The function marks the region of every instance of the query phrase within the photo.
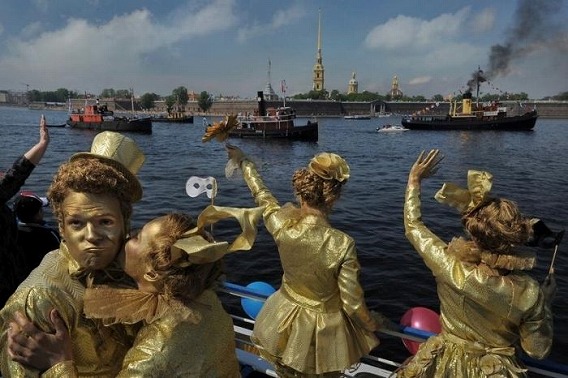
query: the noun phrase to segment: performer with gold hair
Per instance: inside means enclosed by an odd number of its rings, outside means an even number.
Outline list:
[[[52,324],[53,309],[57,310],[71,335],[72,343],[69,352],[73,354],[79,374],[91,376],[113,376],[119,371],[122,360],[133,340],[123,327],[104,327],[83,315],[83,298],[87,282],[102,283],[110,281],[127,284],[131,281],[124,274],[115,260],[129,231],[133,203],[141,199],[143,190],[136,176],[145,159],[134,140],[114,132],[102,132],[94,138],[90,152],[78,153],[61,165],[48,190],[48,196],[57,220],[62,240],[59,249],[48,253],[39,265],[18,288],[0,312],[0,368],[2,377],[36,376],[42,371],[26,367],[12,360],[8,347],[9,324],[17,313],[30,319],[38,329],[50,333],[54,332]],[[27,334],[21,332],[18,337],[27,338]]]
[[[462,222],[471,239],[457,238],[446,244],[423,224],[420,205],[421,181],[435,173],[443,157],[438,150],[432,150],[427,154],[422,152],[410,170],[404,209],[404,220],[406,236],[436,278],[440,307],[442,332],[422,343],[417,353],[398,373],[397,377],[525,377],[527,371],[516,355],[517,344],[529,356],[539,359],[545,358],[550,352],[553,336],[553,321],[551,306],[556,287],[553,270],[541,285],[524,271],[534,268],[535,254],[522,248],[532,235],[532,220],[523,216],[514,202],[506,199],[489,197],[493,176],[487,172],[469,170],[467,190],[447,182],[434,197],[440,202],[457,208],[461,212]]]
[[[343,370],[358,362],[361,357],[380,344],[374,333],[380,328],[384,319],[378,314],[373,315],[365,305],[364,293],[359,281],[360,267],[353,238],[330,225],[328,217],[350,175],[349,166],[343,158],[333,153],[320,153],[312,159],[307,167],[296,170],[292,178],[293,187],[300,203],[299,207],[289,204],[282,206],[265,185],[254,164],[237,147],[227,146],[230,164],[241,168],[245,180],[257,204],[266,208],[263,215],[265,226],[276,242],[284,272],[280,289],[268,298],[256,319],[252,339],[262,356],[274,364],[278,375],[282,377],[295,376],[340,376]]]
[[[200,214],[196,223],[190,216],[180,213],[171,213],[148,222],[138,233],[130,238],[118,258],[125,272],[136,282],[138,289],[121,288],[109,286],[96,286],[85,291],[84,310],[87,318],[100,319],[105,325],[142,323],[132,347],[125,357],[117,377],[138,377],[142,376],[163,377],[171,376],[196,377],[240,377],[232,319],[224,309],[214,290],[222,271],[222,257],[228,253],[252,248],[256,235],[256,225],[262,214],[262,208],[245,209],[214,206],[210,205]],[[68,338],[46,335],[40,350],[33,355],[35,345],[26,339],[20,339],[16,347],[24,357],[16,357],[23,363],[34,364],[41,360],[41,355],[50,353],[50,359],[55,365],[43,373],[41,377],[77,376],[78,372],[73,361],[73,355],[66,353]],[[226,242],[215,242],[204,229],[209,225],[230,217],[237,218],[243,232],[230,244]],[[62,322],[56,320],[56,333],[62,334],[66,331]],[[25,327],[25,322],[15,321]]]

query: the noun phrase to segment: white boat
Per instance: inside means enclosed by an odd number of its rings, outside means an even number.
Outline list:
[[[277,377],[273,366],[267,361],[258,356],[254,351],[253,345],[250,339],[254,325],[254,320],[249,318],[236,315],[231,315],[233,319],[236,338],[237,356],[241,366],[241,374],[242,378],[253,377]],[[408,356],[401,356],[399,362],[369,355],[362,358],[359,363],[344,371],[342,377],[390,378],[396,376],[395,372]],[[540,376],[560,378],[568,378],[568,365],[548,360],[537,360],[522,356],[522,360],[528,369],[530,377],[532,373]],[[435,334],[434,333],[410,327],[401,326],[400,331],[380,330],[382,337],[393,337],[420,342]],[[224,282],[218,291],[242,298],[247,298],[263,302],[267,299],[267,295],[234,283]]]
[[[387,124],[376,128],[378,129],[375,130],[380,133],[402,132],[408,131],[410,129],[404,128],[404,127],[400,125],[395,125]]]

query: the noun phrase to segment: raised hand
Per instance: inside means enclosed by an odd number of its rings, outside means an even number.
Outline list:
[[[422,151],[413,165],[410,171],[409,176],[409,185],[419,185],[422,179],[429,177],[435,174],[439,168],[439,164],[443,159],[444,157],[437,148],[429,151],[425,156],[425,151]]]
[[[245,157],[245,155],[241,149],[235,146],[226,143],[225,147],[228,153],[228,158],[234,162],[238,165],[240,165],[240,164]]]

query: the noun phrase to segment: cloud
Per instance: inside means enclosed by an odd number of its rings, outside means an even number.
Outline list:
[[[274,15],[270,23],[266,24],[262,24],[255,22],[252,25],[241,28],[238,31],[237,39],[240,43],[250,39],[273,32],[289,25],[293,25],[304,17],[306,13],[305,9],[300,4],[296,4],[284,10],[278,10]]]
[[[480,33],[486,32],[491,30],[495,23],[496,16],[494,8],[485,8],[480,12],[473,17],[471,21],[472,29],[473,32]]]
[[[37,89],[48,90],[50,86],[65,87],[73,90],[78,85],[86,86],[91,88],[95,85],[105,87],[109,85],[120,87],[128,87],[133,79],[143,71],[144,57],[158,50],[170,47],[178,43],[192,38],[222,31],[233,26],[236,22],[234,11],[234,2],[229,0],[218,0],[208,3],[200,9],[179,8],[172,11],[170,20],[161,24],[155,21],[152,14],[146,9],[136,10],[130,13],[116,16],[102,24],[93,24],[83,19],[75,18],[69,19],[62,29],[43,33],[36,38],[27,40],[27,34],[9,41],[0,58],[0,66],[4,67],[0,75],[0,80],[5,82],[14,77],[25,77],[28,83],[41,83],[46,87]],[[39,27],[31,24],[30,28]]]
[[[367,35],[364,41],[364,46],[369,49],[374,50],[397,50],[418,49],[425,50],[437,47],[449,41],[457,39],[470,11],[470,7],[465,7],[453,14],[443,14],[431,20],[423,20],[418,18],[400,15],[387,21],[383,24],[374,27]]]
[[[424,76],[420,77],[416,77],[409,80],[408,84],[411,85],[420,85],[425,84],[431,82],[432,78],[431,76]]]

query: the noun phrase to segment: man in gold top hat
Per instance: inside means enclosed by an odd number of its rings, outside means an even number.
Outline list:
[[[59,168],[48,191],[48,197],[57,220],[62,240],[59,249],[48,253],[42,262],[17,289],[0,312],[0,368],[3,377],[19,377],[36,375],[41,372],[12,361],[7,348],[8,327],[17,312],[24,314],[39,328],[47,332],[54,332],[52,323],[55,308],[66,325],[72,339],[72,353],[79,375],[86,376],[115,376],[132,340],[126,327],[106,327],[83,316],[83,296],[87,285],[110,282],[129,284],[128,279],[119,267],[115,258],[122,247],[129,231],[133,203],[142,198],[142,188],[136,176],[145,159],[143,154],[133,140],[116,132],[102,132],[94,138],[90,152],[75,154]]]

